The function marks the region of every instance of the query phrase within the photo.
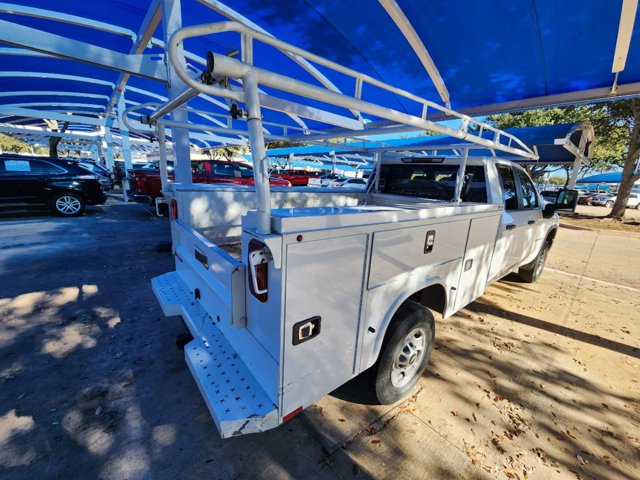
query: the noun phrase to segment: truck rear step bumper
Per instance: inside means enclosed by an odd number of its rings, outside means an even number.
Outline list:
[[[185,346],[185,358],[222,437],[227,438],[232,436],[263,431],[273,428],[279,424],[277,408],[269,399],[267,395],[219,329],[210,321],[207,328],[208,338],[204,339],[196,329],[208,315],[176,271],[152,279],[153,290],[165,314],[182,316],[194,339]]]

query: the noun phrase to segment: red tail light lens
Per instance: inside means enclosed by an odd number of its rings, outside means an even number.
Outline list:
[[[252,262],[252,252],[264,251],[266,249],[266,245],[255,239],[254,239],[249,242],[248,249],[248,277],[250,290],[253,296],[261,302],[264,303],[268,300],[268,262],[266,261],[260,263]]]
[[[177,201],[174,199],[172,199],[171,202],[170,215],[171,213],[171,220],[178,220],[178,208]]]

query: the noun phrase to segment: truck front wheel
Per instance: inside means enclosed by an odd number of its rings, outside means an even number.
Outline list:
[[[372,370],[376,398],[382,404],[391,404],[403,398],[416,384],[426,367],[434,345],[435,329],[435,324],[433,316],[429,310],[418,303],[409,300],[400,307],[393,318],[386,335],[379,358]]]
[[[545,241],[542,248],[534,261],[525,268],[520,268],[518,271],[518,276],[520,280],[526,283],[535,283],[540,277],[544,268],[550,247],[548,241]]]

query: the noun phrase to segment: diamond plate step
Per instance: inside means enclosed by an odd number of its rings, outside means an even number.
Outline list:
[[[259,432],[278,426],[278,416],[276,406],[271,402],[262,388],[216,327],[217,333],[209,342],[198,338],[185,346],[185,358],[223,439],[237,435]]]
[[[177,272],[170,272],[152,279],[152,287],[157,299],[160,304],[163,311],[166,316],[182,316],[193,337],[198,336],[198,328],[207,314],[200,302],[196,300],[192,292],[182,280]]]
[[[172,272],[152,279],[153,290],[166,315],[181,315],[190,329],[194,339],[185,346],[185,358],[187,363],[222,437],[226,438],[243,434],[259,432],[273,428],[279,424],[277,409],[241,359],[226,339],[218,327],[208,321],[207,339],[202,337],[198,329],[207,313],[177,273]]]

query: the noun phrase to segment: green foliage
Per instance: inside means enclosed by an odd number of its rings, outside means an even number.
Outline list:
[[[0,133],[0,149],[5,152],[22,153],[30,153],[30,149],[28,145],[24,142],[15,139],[7,135]]]
[[[564,186],[566,182],[566,179],[562,177],[556,176],[551,176],[549,179],[548,183],[555,185]]]
[[[221,147],[204,150],[204,152],[209,158],[214,159],[220,159],[231,160],[236,156],[240,156],[249,152],[249,148],[245,146],[239,145],[235,146]]]

